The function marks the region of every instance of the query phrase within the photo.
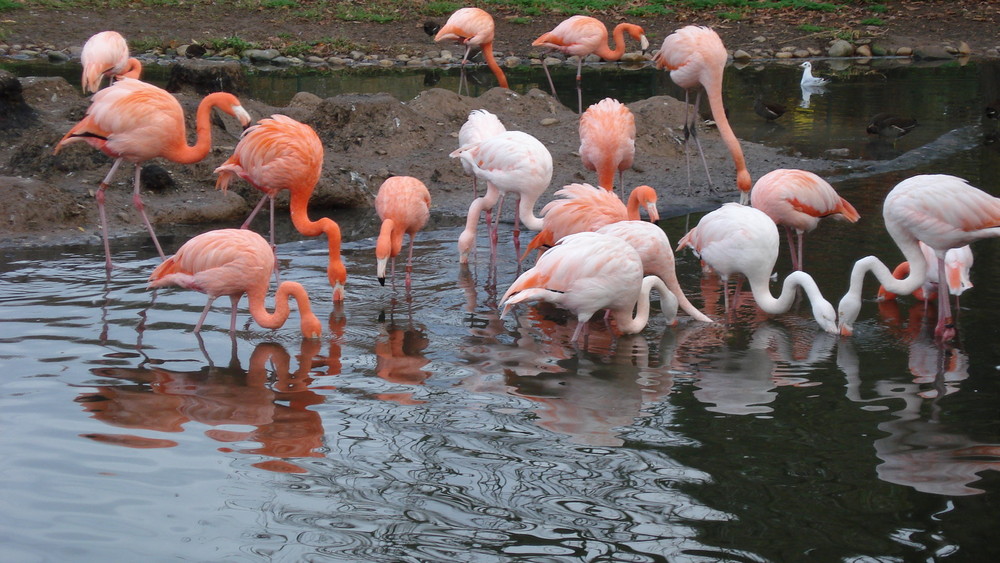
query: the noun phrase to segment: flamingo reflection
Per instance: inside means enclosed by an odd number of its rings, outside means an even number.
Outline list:
[[[339,347],[331,346],[331,355],[321,356],[322,342],[305,338],[301,343],[296,365],[293,369],[290,353],[278,343],[261,343],[252,351],[246,371],[240,365],[234,339],[230,362],[224,367],[209,364],[192,371],[169,370],[153,361],[145,361],[136,368],[104,367],[91,369],[93,374],[114,382],[96,386],[96,390],[79,395],[76,399],[92,417],[115,427],[162,432],[183,432],[186,424],[194,422],[216,427],[224,425],[245,425],[255,427],[249,431],[237,431],[215,428],[206,431],[207,436],[222,443],[255,442],[255,446],[236,449],[221,447],[219,451],[272,457],[253,465],[258,468],[278,472],[300,473],[306,471],[290,459],[322,456],[323,425],[318,412],[309,408],[324,401],[324,396],[316,393],[312,384],[317,375],[333,375],[339,373]],[[178,446],[177,441],[130,434],[94,433],[83,436],[92,440],[133,448],[161,448]]]
[[[380,316],[380,333],[376,339],[374,349],[376,356],[376,375],[387,382],[410,386],[423,385],[424,381],[431,376],[432,372],[422,369],[431,361],[423,355],[429,344],[426,328],[422,325],[413,322],[411,309],[407,306],[406,319],[404,323],[399,323],[395,318],[395,310],[397,303],[393,298],[388,320],[385,319],[385,311]],[[377,398],[405,405],[423,404],[425,401],[414,399],[412,392],[390,392],[376,394]]]

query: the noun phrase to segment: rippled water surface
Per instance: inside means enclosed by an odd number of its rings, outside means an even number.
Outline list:
[[[301,341],[296,314],[280,331],[260,330],[242,310],[235,338],[228,335],[228,309],[220,299],[199,339],[190,330],[204,305],[203,295],[177,289],[146,291],[144,282],[159,259],[143,238],[112,241],[117,269],[106,282],[100,246],[4,250],[0,268],[0,446],[3,450],[0,531],[5,561],[99,560],[582,561],[834,561],[995,560],[1000,486],[1000,355],[998,335],[1000,247],[994,240],[975,244],[974,288],[962,296],[955,344],[935,346],[922,306],[902,298],[897,307],[866,301],[854,338],[844,339],[820,332],[804,303],[785,316],[765,317],[746,302],[730,323],[667,325],[658,314],[642,334],[612,338],[601,320],[594,320],[586,347],[568,343],[576,324],[555,310],[524,308],[500,320],[496,302],[519,271],[508,226],[503,224],[495,263],[482,228],[475,260],[467,268],[457,264],[457,221],[440,216],[417,238],[412,290],[379,286],[374,277],[374,214],[352,212],[335,215],[344,231],[349,297],[334,308],[325,280],[325,242],[282,231],[278,248],[282,278],[305,284],[326,329],[321,341]],[[833,161],[835,186],[864,216],[858,225],[829,222],[807,239],[806,268],[834,304],[845,290],[851,264],[868,253],[894,265],[900,253],[887,244],[879,213],[883,196],[896,182],[915,173],[942,172],[960,175],[994,194],[1000,193],[1000,157],[980,116],[983,101],[996,93],[992,66],[973,64],[867,72],[844,70],[838,82],[803,109],[794,67],[730,70],[731,115],[738,135]],[[874,155],[864,129],[865,117],[888,98],[898,110],[919,109],[919,129]],[[718,281],[703,276],[696,257],[679,254],[678,275],[692,301],[714,318],[722,318]],[[763,83],[791,107],[781,122],[767,125],[748,109]],[[668,217],[659,223],[675,242],[700,215]],[[163,236],[170,250],[209,225]],[[649,75],[649,95],[669,93],[661,75]],[[784,247],[778,275],[789,272]]]

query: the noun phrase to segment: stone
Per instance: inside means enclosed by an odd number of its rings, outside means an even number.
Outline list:
[[[246,82],[244,70],[239,61],[215,61],[203,59],[180,59],[172,66],[166,87],[169,92],[190,91],[203,96],[216,91],[222,91],[237,94],[246,90]]]
[[[785,51],[782,51],[775,54],[775,58],[780,59],[789,59],[793,58],[793,53]]]
[[[750,54],[745,51],[741,49],[737,49],[739,50],[734,51],[733,56],[734,60],[748,60],[752,58]]]
[[[276,49],[249,49],[242,54],[252,62],[269,62],[280,56],[280,52]]]
[[[50,51],[47,53],[49,61],[55,63],[66,62],[70,60],[70,56],[66,53],[59,51]]]
[[[809,58],[811,55],[810,51],[806,49],[800,49],[793,51],[793,56],[796,58]]]
[[[928,46],[920,46],[915,48],[913,52],[914,59],[922,60],[949,60],[954,58],[952,54],[948,52],[946,48],[938,45],[932,45]]]
[[[0,129],[6,130],[25,126],[35,119],[35,112],[25,101],[21,81],[11,73],[0,69]]]
[[[540,124],[543,126],[550,126],[559,123],[558,119],[553,117],[549,117],[541,120]]]
[[[841,39],[837,39],[831,43],[827,51],[828,56],[833,57],[848,57],[853,55],[854,51],[854,46],[848,41]]]
[[[962,55],[970,55],[972,51],[970,46],[965,41],[961,41],[958,48],[958,52]]]
[[[856,50],[856,54],[858,57],[869,58],[873,55],[872,51],[869,45],[859,45]]]
[[[896,50],[895,54],[898,56],[904,56],[908,57],[913,55],[913,49],[910,47],[903,46],[905,47],[900,47]]]

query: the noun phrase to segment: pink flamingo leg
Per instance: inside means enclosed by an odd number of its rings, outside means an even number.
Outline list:
[[[106,257],[106,269],[109,276],[113,267],[111,259],[108,230],[108,225],[105,207],[105,191],[109,185],[112,178],[122,161],[122,158],[118,158],[114,162],[109,172],[101,183],[95,195],[95,199],[98,205],[99,213],[101,224],[103,241]]]
[[[935,335],[938,340],[942,342],[946,342],[952,340],[956,334],[950,301],[950,294],[948,291],[946,268],[943,257],[938,257],[938,270],[939,274],[938,287],[938,320],[935,329]]]
[[[202,326],[213,303],[216,298],[210,296],[193,330],[196,335],[200,332]]]
[[[148,218],[144,208],[140,193],[140,176],[141,170],[138,164],[135,167],[134,179],[133,206],[139,211],[143,221],[151,237],[159,255],[162,261],[166,259],[165,255],[156,236],[151,223]]]

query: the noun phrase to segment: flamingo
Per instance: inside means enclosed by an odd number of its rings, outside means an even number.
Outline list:
[[[615,171],[619,173],[619,186],[623,194],[624,186],[622,178],[623,171],[631,167],[634,160],[636,131],[634,115],[623,103],[611,98],[606,98],[596,104],[591,105],[581,116],[579,124],[579,132],[581,143],[579,151],[584,167],[598,173],[598,185],[608,190],[613,190]]]
[[[945,279],[947,280],[949,293],[956,296],[956,307],[958,298],[965,291],[973,287],[969,274],[974,261],[970,245],[960,247],[949,249],[945,254]],[[925,282],[921,287],[914,291],[913,296],[918,300],[926,302],[938,298],[938,284],[940,276],[937,270],[938,264],[933,250],[921,241],[919,247],[928,265]],[[895,268],[892,273],[895,278],[902,279],[908,275],[910,270],[909,263],[904,261]],[[896,298],[895,294],[880,286],[878,294],[878,301],[890,301]]]
[[[812,73],[812,66],[809,61],[805,61],[800,66],[803,70],[803,74],[800,80],[800,87],[803,89],[813,89],[823,87],[829,83],[829,79],[815,76]]]
[[[320,338],[323,326],[312,311],[307,293],[300,283],[288,281],[282,282],[277,289],[274,313],[269,313],[265,306],[269,281],[274,263],[273,252],[267,241],[260,234],[244,229],[219,229],[200,234],[182,245],[175,255],[167,259],[155,268],[149,278],[148,288],[178,286],[208,294],[208,301],[194,329],[194,333],[199,333],[213,302],[220,296],[229,296],[232,304],[230,332],[235,332],[238,303],[243,295],[247,294],[251,316],[263,328],[276,329],[282,327],[289,316],[289,299],[295,298],[301,318],[301,332],[305,338]]]
[[[83,69],[81,83],[84,93],[97,92],[105,76],[109,77],[111,82],[125,77],[139,79],[142,69],[142,64],[136,59],[130,57],[127,43],[122,35],[114,31],[104,31],[91,36],[85,43],[81,53],[81,62]]]
[[[706,160],[695,130],[697,108],[700,104],[701,88],[706,92],[713,117],[720,134],[730,153],[735,165],[737,186],[741,193],[740,202],[746,204],[752,182],[740,145],[728,121],[722,99],[722,84],[724,70],[728,56],[726,49],[717,33],[708,27],[696,26],[686,26],[665,37],[661,48],[653,57],[657,67],[669,69],[671,79],[679,86],[685,89],[685,102],[688,113],[685,123],[685,141],[689,135],[695,139],[710,185],[711,181]],[[688,105],[690,91],[698,88],[694,106]],[[690,165],[685,142],[685,153],[688,166],[688,186],[690,189]]]
[[[836,314],[832,306],[822,295],[812,277],[801,271],[792,272],[785,278],[780,295],[776,298],[770,293],[769,282],[777,259],[780,238],[776,223],[761,210],[731,202],[703,216],[697,225],[680,240],[676,251],[688,246],[710,267],[720,275],[726,284],[730,275],[741,274],[748,280],[757,306],[767,314],[783,314],[793,306],[797,287],[802,287],[810,301],[814,318],[824,331],[837,333]],[[726,291],[726,309],[730,308]]]
[[[899,295],[911,294],[924,283],[929,264],[920,250],[918,241],[922,241],[933,250],[938,262],[939,287],[946,287],[944,258],[948,250],[966,245],[980,239],[1000,236],[1000,200],[970,185],[963,179],[948,175],[918,175],[901,181],[887,194],[883,206],[883,216],[886,229],[909,263],[909,275],[900,281],[894,278],[886,265],[873,255],[857,261],[852,269],[849,290],[841,299],[838,309],[840,333],[845,336],[851,335],[861,307],[861,292],[865,276],[869,272],[873,273],[886,290]],[[951,340],[955,334],[949,299],[939,299],[935,337],[942,341]]]
[[[858,221],[860,216],[854,207],[846,200],[838,195],[830,184],[814,173],[797,169],[776,169],[758,179],[750,193],[750,205],[765,213],[777,224],[785,227],[792,262],[793,270],[803,270],[803,241],[805,234],[814,230],[818,225],[821,218],[832,216],[845,219],[853,223]],[[797,236],[797,250],[792,237],[793,229]]]
[[[528,245],[522,260],[532,251],[538,248],[551,246],[567,235],[579,232],[594,231],[604,226],[615,222],[641,219],[640,209],[645,208],[650,220],[654,222],[660,220],[656,206],[657,194],[652,187],[645,185],[637,187],[631,192],[627,206],[612,192],[586,184],[568,184],[554,194],[558,197],[545,205],[542,210],[542,225],[540,231]]]
[[[327,234],[329,260],[326,274],[333,291],[333,301],[342,301],[345,295],[346,269],[341,257],[341,232],[338,224],[327,216],[315,221],[309,220],[307,205],[321,174],[324,151],[319,137],[311,127],[284,115],[276,114],[259,122],[244,132],[232,155],[214,171],[217,175],[216,188],[226,191],[233,179],[242,178],[264,194],[241,228],[248,228],[266,200],[270,202],[270,243],[274,246],[274,200],[280,191],[288,190],[290,194],[290,215],[293,224],[300,234],[311,237]]]
[[[657,275],[676,297],[679,307],[696,320],[703,322],[713,322],[710,318],[696,308],[686,297],[677,279],[674,256],[669,239],[663,229],[651,222],[629,220],[612,223],[599,228],[595,232],[619,237],[629,243],[639,254],[642,261],[644,275]]]
[[[434,38],[435,42],[450,40],[467,47],[461,64],[463,81],[465,65],[472,47],[478,47],[482,52],[487,65],[496,77],[500,87],[508,89],[508,82],[503,71],[495,59],[493,53],[493,46],[495,25],[492,16],[487,12],[481,9],[472,7],[466,7],[455,11],[438,31]],[[459,92],[461,95],[461,82]]]
[[[471,166],[476,176],[488,182],[485,195],[474,200],[470,206],[465,227],[459,238],[458,245],[461,263],[467,263],[469,253],[474,245],[480,213],[499,205],[491,229],[491,250],[495,254],[497,238],[497,229],[505,196],[512,191],[518,197],[518,211],[514,218],[513,236],[516,250],[519,245],[519,219],[529,230],[542,230],[542,219],[534,215],[534,204],[550,184],[553,171],[552,155],[543,144],[530,134],[518,131],[507,131],[476,144],[456,150],[449,155],[460,158]]]
[[[408,290],[411,285],[413,243],[417,232],[425,226],[429,218],[431,199],[430,193],[424,183],[416,178],[405,176],[394,176],[385,180],[379,189],[375,201],[375,208],[382,221],[381,229],[376,243],[377,277],[380,284],[384,286],[386,263],[391,257],[392,263],[391,275],[394,281],[396,257],[401,251],[404,232],[409,236],[409,248],[407,260],[405,285]]]
[[[105,192],[120,164],[125,160],[135,164],[133,204],[140,214],[162,259],[164,254],[145,211],[140,195],[140,164],[153,158],[160,157],[183,164],[191,164],[202,160],[211,149],[211,131],[210,116],[213,106],[237,118],[244,127],[250,123],[251,117],[233,94],[221,92],[210,94],[199,103],[196,118],[196,144],[188,146],[183,109],[176,98],[161,88],[130,78],[123,78],[95,94],[84,118],[67,132],[54,148],[56,155],[65,146],[74,142],[85,142],[116,160],[95,194],[99,210],[106,260],[106,268],[109,274],[112,268],[105,204]]]
[[[583,59],[592,53],[608,61],[619,61],[625,53],[624,35],[628,33],[633,39],[639,41],[643,53],[648,49],[649,43],[641,26],[622,22],[615,26],[612,34],[615,46],[613,50],[608,46],[608,34],[606,26],[596,18],[579,15],[575,15],[560,23],[552,30],[543,34],[533,42],[532,46],[543,47],[578,57],[576,79],[578,98],[578,113],[583,113],[582,102],[581,77]],[[547,66],[543,61],[543,67],[549,82],[553,97],[557,95]]]
[[[554,247],[542,255],[534,266],[521,274],[504,294],[501,300],[502,318],[517,303],[544,301],[568,310],[577,317],[578,324],[571,339],[575,344],[585,332],[588,320],[599,310],[608,309],[622,334],[640,333],[648,323],[650,304],[649,295],[652,288],[659,290],[662,310],[669,324],[675,323],[677,299],[658,276],[643,276],[643,263],[637,251],[623,239],[611,235],[587,232],[566,236]]]
[[[506,132],[506,128],[496,115],[484,109],[477,109],[471,111],[466,121],[460,129],[458,138],[459,150],[479,143],[498,134]],[[477,177],[473,172],[472,165],[462,160],[462,164],[465,174],[473,177],[473,186],[474,198],[478,197]],[[487,214],[487,223],[490,218]]]

